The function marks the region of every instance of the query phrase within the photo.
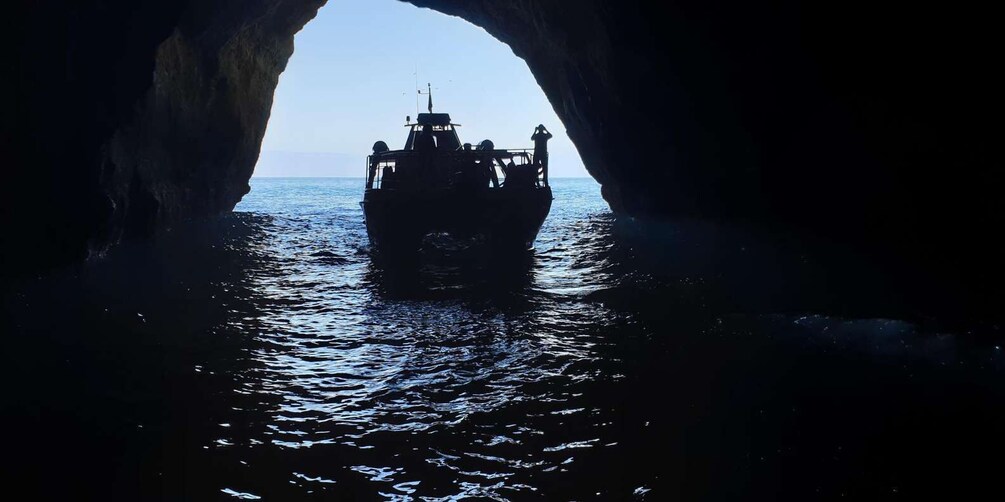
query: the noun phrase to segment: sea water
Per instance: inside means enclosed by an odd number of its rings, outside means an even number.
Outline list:
[[[8,474],[36,495],[138,499],[328,499],[451,500],[467,497],[503,499],[673,499],[874,497],[925,492],[948,474],[995,480],[995,465],[967,457],[971,443],[1002,452],[1005,417],[1001,350],[996,344],[968,344],[964,333],[927,333],[896,315],[854,316],[846,312],[899,312],[898,305],[864,262],[837,268],[793,241],[702,221],[647,222],[613,215],[591,179],[554,179],[555,202],[531,253],[501,258],[485,249],[425,247],[416,265],[402,269],[381,261],[369,248],[359,203],[362,179],[254,179],[249,193],[231,215],[178,226],[146,243],[127,243],[100,261],[5,287],[4,417]]]

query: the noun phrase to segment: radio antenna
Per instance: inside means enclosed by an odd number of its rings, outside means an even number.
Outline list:
[[[417,95],[428,95],[428,103],[427,108],[430,114],[432,111],[433,106],[432,101],[431,83],[427,83],[427,92],[425,93],[422,92],[421,89],[417,89]],[[418,113],[418,103],[417,105],[417,115]],[[418,96],[417,99],[418,101]]]
[[[418,87],[417,70],[417,62],[415,65],[415,70],[413,74],[414,78],[415,78],[414,83],[414,88],[417,92],[415,97],[416,101],[415,103],[416,109],[416,117],[419,113],[419,95],[421,92]]]

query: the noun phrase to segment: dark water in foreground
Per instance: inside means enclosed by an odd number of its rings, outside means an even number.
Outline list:
[[[444,248],[425,251],[419,270],[400,270],[371,259],[358,205],[360,181],[255,179],[252,192],[232,216],[170,232],[153,245],[127,245],[106,260],[79,270],[4,289],[5,474],[8,490],[21,485],[35,498],[60,496],[137,499],[454,499],[466,496],[505,499],[731,499],[905,498],[996,489],[1005,450],[1005,361],[993,335],[927,332],[905,321],[861,315],[912,316],[868,264],[844,255],[840,264],[783,240],[697,222],[646,224],[612,218],[589,180],[555,180],[555,206],[532,256],[507,260],[485,251]]]

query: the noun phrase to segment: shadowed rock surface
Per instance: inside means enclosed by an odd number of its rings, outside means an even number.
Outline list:
[[[1005,216],[1000,198],[1002,82],[996,71],[993,17],[961,4],[950,7],[852,2],[839,8],[795,1],[767,6],[731,1],[677,1],[654,7],[603,0],[563,1],[410,0],[480,25],[526,60],[614,210],[638,216],[693,216],[768,225],[865,252],[891,267],[923,309],[959,314],[996,311],[1002,299],[999,233]],[[14,71],[2,84],[10,103],[3,116],[5,260],[35,267],[76,261],[99,254],[126,236],[143,235],[184,219],[229,211],[245,193],[269,115],[275,84],[293,50],[293,35],[312,18],[324,0],[221,0],[190,2],[146,1],[19,3],[5,21],[4,60],[14,62]]]
[[[129,2],[84,2],[21,8],[28,22],[15,27],[20,71],[12,83],[19,104],[3,127],[18,160],[9,188],[14,235],[39,247],[31,249],[7,249],[19,257],[47,264],[77,260],[98,255],[126,235],[143,235],[183,219],[229,211],[246,192],[270,112],[275,85],[293,50],[293,34],[312,18],[323,1],[295,1]],[[27,208],[32,216],[16,215]]]

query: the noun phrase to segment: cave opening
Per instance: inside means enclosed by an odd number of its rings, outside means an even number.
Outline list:
[[[431,105],[439,113],[449,113],[459,127],[460,141],[475,144],[487,138],[500,148],[530,148],[530,136],[537,124],[545,124],[556,136],[549,142],[551,178],[589,178],[575,146],[525,61],[516,56],[510,47],[466,20],[398,1],[346,0],[328,3],[295,37],[295,50],[279,80],[253,179],[296,177],[364,177],[364,161],[375,141],[384,141],[393,149],[402,147],[407,131],[401,126]],[[425,89],[431,82],[432,98],[416,91]]]

